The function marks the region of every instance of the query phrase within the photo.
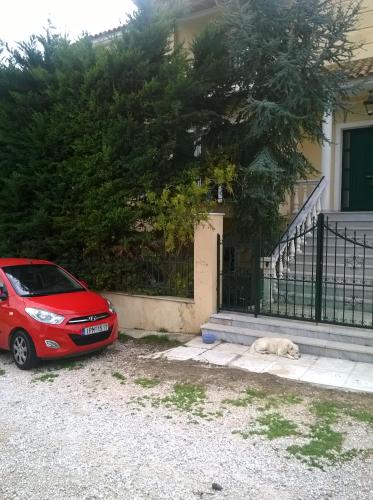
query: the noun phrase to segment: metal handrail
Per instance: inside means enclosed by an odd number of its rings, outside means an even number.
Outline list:
[[[327,185],[327,179],[323,176],[308,197],[299,211],[294,217],[291,222],[281,236],[281,237],[271,253],[270,257],[275,263],[282,253],[282,249],[284,248],[286,244],[283,240],[286,234],[288,241],[296,232],[297,227],[302,225],[306,220],[308,216],[316,205]]]

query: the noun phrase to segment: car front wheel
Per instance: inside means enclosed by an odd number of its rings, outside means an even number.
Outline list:
[[[27,370],[33,368],[38,364],[38,360],[35,349],[34,345],[29,335],[22,331],[18,331],[13,334],[11,342],[11,351],[15,362],[18,367],[23,370]]]

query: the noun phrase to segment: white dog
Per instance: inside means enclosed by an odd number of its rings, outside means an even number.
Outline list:
[[[279,338],[264,337],[256,340],[251,346],[250,351],[251,353],[274,354],[280,356],[286,357],[292,359],[299,359],[300,355],[299,351],[299,347],[291,341],[287,339]]]

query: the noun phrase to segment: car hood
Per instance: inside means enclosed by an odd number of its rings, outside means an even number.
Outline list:
[[[34,297],[24,297],[24,301],[25,307],[33,307],[47,310],[58,314],[79,316],[89,314],[104,312],[108,311],[108,305],[106,299],[95,293],[87,290],[75,292]]]

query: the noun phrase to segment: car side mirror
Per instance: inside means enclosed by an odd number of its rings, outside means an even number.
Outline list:
[[[6,289],[4,285],[5,284],[0,283],[0,301],[3,301],[7,299],[8,298],[8,294]]]

